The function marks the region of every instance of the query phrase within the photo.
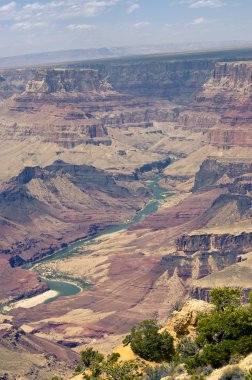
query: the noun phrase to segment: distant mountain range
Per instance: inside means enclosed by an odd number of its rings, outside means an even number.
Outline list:
[[[167,53],[202,50],[228,48],[236,48],[248,46],[252,46],[252,41],[223,41],[221,42],[198,42],[177,44],[173,43],[160,45],[147,45],[132,47],[115,47],[109,48],[105,47],[101,48],[83,49],[79,49],[28,54],[18,56],[6,57],[0,58],[0,68],[10,68],[26,66],[40,65],[44,65],[56,63],[69,62],[87,60],[111,58],[139,55]]]

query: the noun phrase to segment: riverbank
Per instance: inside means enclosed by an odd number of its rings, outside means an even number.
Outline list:
[[[109,236],[114,233],[127,230],[134,225],[138,223],[147,216],[157,211],[161,204],[173,194],[166,189],[159,186],[159,182],[163,174],[160,173],[151,180],[146,181],[147,186],[151,191],[153,195],[151,200],[137,213],[133,219],[125,222],[120,225],[108,228],[95,236],[77,241],[47,257],[44,258],[37,262],[23,268],[35,270],[41,277],[44,282],[48,285],[51,290],[57,291],[57,295],[54,297],[44,301],[44,303],[54,302],[58,298],[64,296],[70,296],[76,294],[85,288],[85,286],[80,286],[79,282],[85,282],[86,276],[79,276],[75,278],[69,278],[69,271],[60,272],[56,263],[75,257],[78,262],[78,256],[89,255],[92,251],[91,247],[96,244],[105,236]],[[89,286],[88,281],[85,285]],[[47,279],[51,277],[51,281]]]
[[[20,308],[18,307],[25,308],[31,308],[44,303],[47,301],[56,297],[59,295],[59,292],[51,289],[43,293],[30,298],[23,299],[7,306],[5,308],[4,306],[4,311],[7,312],[13,309]]]

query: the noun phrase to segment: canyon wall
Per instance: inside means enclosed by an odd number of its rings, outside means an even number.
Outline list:
[[[195,100],[186,112],[181,114],[179,121],[180,125],[193,130],[201,131],[205,133],[206,139],[209,143],[216,146],[229,148],[233,146],[252,147],[252,102],[251,98],[252,90],[252,62],[232,62],[224,63],[217,63],[212,76],[204,85],[202,91],[196,95]]]
[[[200,90],[202,85],[208,80],[214,67],[214,61],[209,59],[203,60],[189,60],[181,61],[177,60],[171,61],[165,57],[161,59],[153,57],[153,59],[138,59],[140,60],[124,63],[123,61],[91,64],[80,64],[79,66],[85,66],[98,69],[102,76],[107,78],[114,88],[120,92],[132,94],[136,96],[146,96],[154,98],[163,98],[184,103],[192,100],[195,94]]]
[[[207,58],[201,59],[188,58],[184,60],[177,59],[171,60],[169,56],[157,57],[153,56],[153,58],[145,57],[127,62],[127,60],[95,62],[83,62],[76,64],[69,65],[68,67],[79,70],[86,70],[86,78],[91,71],[97,72],[97,80],[108,81],[112,86],[115,91],[141,97],[160,98],[185,103],[192,101],[194,97],[200,90],[202,86],[210,77],[215,65],[215,60]],[[43,88],[43,75],[44,69],[26,69],[1,70],[0,93],[3,95],[23,92],[25,88],[29,91],[35,91],[35,83],[31,83],[26,87],[28,80],[36,81],[37,90],[41,91],[41,85]],[[68,91],[69,87],[61,84],[63,76],[65,83],[71,76],[71,70],[68,69],[68,75],[58,69],[48,69],[47,74],[48,79],[57,72],[57,83],[55,88],[52,79],[50,91],[54,90],[60,87],[60,91],[64,90]],[[76,81],[75,89],[80,90],[83,83],[81,79],[78,85]],[[91,87],[96,85],[96,81],[89,78],[89,83],[92,82]],[[67,65],[62,67],[67,70]]]
[[[144,98],[138,98],[116,92],[108,81],[102,78],[97,70],[89,69],[66,69],[41,69],[33,70],[33,79],[28,80],[23,93],[17,93],[5,101],[1,111],[0,124],[0,135],[3,140],[9,139],[18,141],[37,136],[43,142],[57,144],[67,149],[80,145],[104,145],[109,146],[113,143],[107,127],[126,128],[133,126],[143,128],[153,127],[153,122],[168,122],[177,119],[179,106],[161,102],[157,102]]]

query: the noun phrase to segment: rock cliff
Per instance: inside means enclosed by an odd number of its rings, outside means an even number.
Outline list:
[[[232,254],[233,253],[237,256],[243,254],[247,252],[251,249],[252,241],[252,233],[245,233],[245,232],[238,235],[226,234],[213,234],[195,235],[191,235],[183,236],[177,240],[177,247],[178,251],[182,251],[189,255],[198,252],[219,252],[221,256],[226,253]]]
[[[88,248],[90,255],[85,255],[85,248],[81,247],[78,255],[46,264],[46,269],[65,274],[70,273],[76,279],[88,280],[93,284],[92,288],[75,296],[25,310],[13,310],[14,321],[17,326],[28,325],[35,335],[44,336],[62,344],[81,348],[90,343],[112,345],[139,320],[156,317],[163,321],[178,302],[196,289],[194,294],[200,297],[209,287],[201,282],[225,272],[223,283],[229,285],[246,259],[246,277],[251,279],[251,263],[247,258],[251,245],[251,210],[250,113],[249,76],[250,64],[238,63],[218,64],[212,78],[213,60],[176,61],[168,63],[163,60],[117,64],[95,63],[89,69],[35,70],[26,87],[2,103],[0,115],[0,159],[1,165],[0,210],[1,254],[12,275],[21,270],[22,263],[42,257],[70,242],[131,218],[149,199],[149,191],[138,178],[166,167],[162,186],[176,191],[175,197],[161,200],[159,210],[127,230],[109,234],[92,243]],[[42,291],[36,277],[30,277],[30,287]],[[179,99],[181,104],[172,104],[167,99]],[[196,100],[187,108],[184,103],[191,102],[196,92]],[[16,283],[12,283],[12,290],[14,295]],[[244,283],[245,292],[250,287]],[[180,159],[171,163],[171,158]]]

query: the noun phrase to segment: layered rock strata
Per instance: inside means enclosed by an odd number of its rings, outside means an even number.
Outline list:
[[[37,137],[43,142],[57,144],[66,148],[72,148],[81,144],[112,145],[112,139],[107,127],[122,127],[126,129],[131,126],[145,128],[152,127],[154,122],[166,122],[175,120],[178,114],[176,107],[160,102],[156,102],[124,95],[114,92],[110,84],[106,81],[102,80],[97,70],[85,69],[73,70],[69,69],[37,70],[33,79],[28,81],[24,93],[14,96],[6,102],[1,113],[0,123],[1,129],[0,135],[2,139],[24,140],[28,138]]]
[[[206,136],[209,143],[222,147],[240,146],[245,147],[252,147],[252,102],[251,98],[252,80],[252,62],[231,62],[229,63],[217,63],[213,74],[207,83],[203,86],[203,90],[197,95],[195,101],[191,106],[191,110],[181,115],[180,120],[180,125],[197,130],[205,131]]]

